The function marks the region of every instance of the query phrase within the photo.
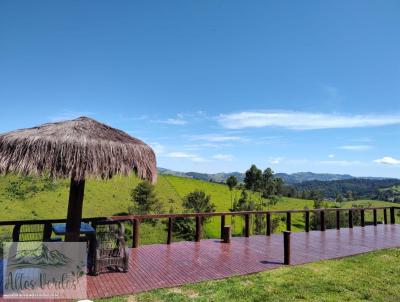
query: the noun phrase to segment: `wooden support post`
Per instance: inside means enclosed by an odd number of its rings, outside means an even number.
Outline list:
[[[336,229],[339,230],[340,228],[340,210],[336,210]]]
[[[391,207],[390,210],[390,222],[391,224],[395,224],[395,213],[394,209],[395,211],[394,207]]]
[[[373,209],[373,222],[374,226],[377,226],[377,210],[375,209]]]
[[[320,229],[321,231],[325,231],[326,230],[325,219],[325,212],[326,211],[322,210],[320,212]]]
[[[198,242],[201,240],[202,234],[202,229],[201,216],[196,216],[196,228],[195,241]]]
[[[223,234],[222,238],[224,243],[230,243],[231,241],[231,226],[227,225],[229,226],[224,226],[223,230]]]
[[[349,219],[348,224],[349,222],[349,228],[353,228],[353,210],[349,210]]]
[[[74,178],[71,178],[69,197],[68,210],[67,215],[66,230],[65,241],[70,242],[79,242],[80,236],[80,230],[82,214],[85,184],[85,180],[74,180]]]
[[[287,212],[286,215],[286,229],[287,231],[291,231],[291,212]]]
[[[250,216],[249,214],[245,214],[245,237],[250,237]]]
[[[225,215],[221,215],[221,240],[223,237],[223,235],[225,223]]]
[[[386,207],[383,211],[384,220],[384,224],[388,224],[387,215],[387,210]]]
[[[305,213],[305,232],[309,232],[310,230],[310,211],[307,210]]]
[[[133,230],[133,236],[132,247],[134,248],[138,248],[140,245],[140,223],[139,219],[136,218],[132,220]]]
[[[168,219],[168,231],[167,240],[167,244],[171,244],[172,242],[172,238],[173,226],[172,219],[170,216]]]
[[[266,231],[266,235],[268,236],[271,236],[272,232],[272,228],[271,213],[269,212],[267,212],[266,217],[266,225],[267,223],[266,229],[267,227]]]
[[[361,218],[361,227],[365,227],[365,213],[364,209],[361,209],[360,212],[361,216],[360,214]]]
[[[289,231],[285,231],[283,232],[284,238],[284,264],[286,265],[290,265],[291,255],[290,238],[291,232]]]

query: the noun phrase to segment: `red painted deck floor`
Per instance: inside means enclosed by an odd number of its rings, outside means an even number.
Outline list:
[[[96,298],[130,294],[158,288],[175,286],[207,280],[219,279],[231,276],[253,273],[275,268],[281,266],[283,261],[283,234],[275,234],[270,237],[258,235],[248,238],[234,237],[229,245],[213,239],[203,240],[199,243],[189,242],[181,242],[168,245],[159,244],[144,246],[131,250],[130,268],[128,273],[105,273],[96,277],[88,276],[88,298]],[[292,264],[301,264],[326,259],[338,258],[390,247],[400,247],[400,225],[381,225],[377,226],[356,227],[352,229],[317,231],[306,233],[292,233],[291,244]]]
[[[283,234],[275,234],[269,237],[260,235],[248,238],[234,237],[229,245],[214,239],[204,240],[198,243],[192,242],[180,242],[169,245],[161,244],[143,246],[136,249],[131,249],[130,266],[128,273],[104,273],[98,276],[88,276],[87,295],[89,299],[131,294],[158,288],[175,286],[190,283],[258,272],[276,268],[282,265],[283,259]],[[292,264],[301,264],[326,259],[338,258],[390,247],[400,247],[400,225],[380,225],[378,226],[356,227],[352,229],[344,228],[340,230],[335,230],[292,233],[291,244]]]

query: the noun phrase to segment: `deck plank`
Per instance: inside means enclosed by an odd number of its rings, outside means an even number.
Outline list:
[[[262,235],[247,237],[233,237],[231,243],[226,244],[217,239],[209,239],[198,242],[177,242],[169,245],[163,244],[146,245],[130,250],[129,273],[104,273],[97,276],[88,276],[87,282],[89,299],[122,295],[133,294],[158,288],[179,286],[185,284],[259,272],[276,268],[283,265],[283,234],[273,234],[269,237]],[[339,258],[391,247],[400,247],[400,225],[389,225],[384,225],[348,228],[334,229],[329,229],[324,232],[318,231],[291,233],[291,245],[292,265],[308,263],[321,260]]]

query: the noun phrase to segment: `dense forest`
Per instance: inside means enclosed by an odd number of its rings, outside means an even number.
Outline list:
[[[310,181],[294,184],[288,184],[284,186],[282,194],[288,196],[298,197],[307,199],[317,190],[325,199],[334,199],[341,198],[351,200],[363,198],[364,199],[377,199],[391,201],[400,202],[400,193],[395,189],[400,183],[400,179],[378,179],[356,178],[351,179],[328,181]]]

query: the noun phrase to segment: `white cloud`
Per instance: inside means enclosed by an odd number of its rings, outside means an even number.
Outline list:
[[[156,155],[160,155],[165,153],[165,146],[159,143],[155,142],[154,143],[150,143],[150,145],[156,154]]]
[[[195,155],[183,152],[171,152],[165,155],[168,157],[177,158],[191,158],[195,156]]]
[[[217,154],[212,157],[212,158],[217,160],[230,161],[231,161],[235,158],[231,155],[227,154]]]
[[[238,112],[240,113],[226,114],[221,114],[216,118],[222,127],[229,129],[257,128],[266,127],[280,127],[289,129],[300,130],[339,128],[371,127],[398,124],[400,124],[400,115],[345,115],[302,112]]]
[[[184,152],[171,152],[164,155],[167,157],[181,159],[189,159],[195,162],[205,162],[208,161],[204,158],[195,154],[188,153]]]
[[[237,136],[227,135],[209,134],[206,134],[202,135],[193,135],[189,136],[189,139],[193,141],[200,141],[217,142],[221,142],[248,141],[249,139],[243,137]]]
[[[329,153],[328,158],[332,158],[331,159],[335,157],[335,155],[334,154],[330,154]]]
[[[373,161],[376,163],[390,165],[400,165],[400,160],[398,159],[396,159],[392,157],[387,156]]]
[[[364,165],[365,165],[365,163],[360,161],[354,160],[356,161],[342,160],[324,160],[316,162],[319,164],[326,165],[344,166]]]
[[[165,120],[160,120],[156,122],[166,124],[173,125],[186,125],[188,122],[185,120],[181,118],[169,118]]]
[[[283,158],[281,157],[270,157],[267,162],[270,164],[278,164],[282,162]]]
[[[210,148],[217,149],[219,148],[228,146],[227,144],[223,144],[207,143],[202,143],[200,144],[188,144],[183,146],[185,150],[191,151],[195,151],[203,149],[208,149]]]
[[[344,146],[340,146],[339,149],[347,150],[352,151],[364,151],[368,150],[372,148],[372,146],[368,145],[346,145]]]

